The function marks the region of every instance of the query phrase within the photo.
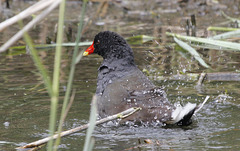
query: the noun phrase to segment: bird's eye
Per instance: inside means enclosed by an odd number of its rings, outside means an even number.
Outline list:
[[[98,39],[96,44],[100,44],[100,39],[99,41]]]

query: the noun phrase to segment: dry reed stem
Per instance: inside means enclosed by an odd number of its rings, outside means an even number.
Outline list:
[[[37,12],[47,7],[52,4],[55,0],[42,0],[29,7],[23,11],[9,19],[6,20],[1,23],[0,24],[0,32],[4,30],[7,26],[8,27],[13,24]]]
[[[23,34],[33,27],[34,25],[45,17],[54,9],[60,4],[61,0],[54,0],[54,2],[44,11],[40,14],[34,19],[25,26],[24,26],[22,30],[21,30],[17,33],[4,44],[2,45],[0,49],[0,53],[8,49],[9,47],[23,36]]]

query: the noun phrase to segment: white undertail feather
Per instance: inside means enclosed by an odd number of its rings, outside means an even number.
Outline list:
[[[167,124],[174,124],[178,122],[183,119],[183,117],[189,113],[191,111],[195,109],[195,112],[193,113],[196,113],[202,108],[209,98],[209,96],[206,96],[206,97],[203,103],[197,106],[196,104],[188,103],[183,107],[179,104],[176,105],[175,104],[176,108],[172,113],[172,117],[171,121],[168,121]]]
[[[183,119],[183,117],[189,113],[191,111],[196,108],[197,105],[196,104],[188,103],[183,107],[179,104],[175,107],[177,108],[172,112],[172,120],[167,122],[169,124],[174,124],[178,122]]]

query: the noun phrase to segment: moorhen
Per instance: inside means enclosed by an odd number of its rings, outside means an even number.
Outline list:
[[[183,107],[179,105],[174,105],[169,102],[167,96],[165,92],[162,88],[155,86],[137,67],[134,62],[134,56],[132,50],[124,38],[114,32],[108,31],[104,31],[97,34],[94,39],[93,43],[83,54],[84,57],[90,54],[95,53],[103,57],[103,61],[98,70],[98,76],[96,92],[99,115],[102,118],[107,116],[112,115],[132,107],[140,107],[143,109],[126,119],[129,121],[151,123],[159,123],[183,125],[187,125],[191,124],[191,118],[195,111],[198,107],[196,104],[188,103]]]

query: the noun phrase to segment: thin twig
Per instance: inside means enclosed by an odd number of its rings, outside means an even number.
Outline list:
[[[129,109],[128,109],[124,111],[114,115],[110,116],[107,117],[100,120],[96,121],[96,125],[97,125],[108,122],[109,121],[121,118],[122,117],[127,117],[124,115],[128,115],[129,116],[136,112],[140,110],[142,108],[131,108]],[[56,139],[59,135],[60,134],[55,134],[55,135],[51,137],[51,136],[37,141],[33,142],[21,147],[15,148],[17,149],[32,148],[43,144],[48,142],[51,138]],[[69,135],[86,129],[89,127],[89,124],[85,124],[85,125],[80,126],[73,129],[61,132],[60,135],[61,137]]]
[[[38,151],[43,148],[46,144],[43,144],[32,148],[26,151]]]
[[[194,114],[195,114],[201,110],[201,109],[210,97],[211,96],[206,96],[206,97],[203,103],[199,105]]]
[[[201,86],[203,82],[206,75],[206,73],[201,73],[199,79],[197,83],[198,86]]]
[[[50,5],[47,9],[40,14],[34,19],[30,22],[21,30],[11,38],[3,45],[2,45],[0,49],[0,53],[8,49],[11,45],[22,37],[24,33],[25,32],[32,28],[34,25],[45,17],[54,9],[60,4],[61,0],[55,0],[55,2]]]

